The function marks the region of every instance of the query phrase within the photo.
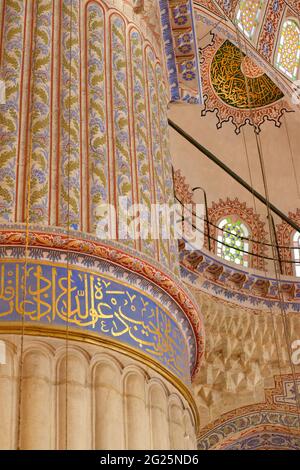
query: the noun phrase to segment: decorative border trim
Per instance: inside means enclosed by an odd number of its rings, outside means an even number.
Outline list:
[[[182,288],[182,283],[173,276],[169,275],[159,267],[156,267],[151,263],[143,259],[132,250],[128,253],[123,247],[115,245],[113,246],[98,240],[92,239],[77,232],[76,237],[58,229],[48,228],[46,232],[40,229],[31,227],[28,233],[25,233],[25,228],[16,227],[4,228],[0,225],[0,245],[5,246],[23,246],[44,248],[61,250],[69,252],[82,253],[86,255],[90,255],[103,260],[107,260],[124,268],[142,276],[151,281],[167,293],[181,308],[190,322],[194,333],[198,350],[196,354],[194,367],[192,371],[192,377],[196,375],[199,370],[202,357],[204,353],[204,346],[205,342],[204,333],[203,320],[199,312],[196,302],[188,292]]]
[[[168,0],[159,0],[161,12],[161,20],[163,33],[163,37],[167,62],[167,67],[169,79],[171,97],[171,101],[176,101],[180,100],[179,84],[178,79],[176,60],[175,55],[174,48],[169,9]]]
[[[247,270],[238,268],[232,263],[228,263],[215,255],[203,249],[200,251],[192,252],[184,250],[180,251],[181,275],[185,282],[207,293],[244,307],[254,309],[269,310],[273,308],[278,309],[282,306],[278,294],[278,287],[277,280],[272,277],[266,277],[251,269]],[[280,290],[284,299],[283,306],[286,312],[300,312],[300,282],[286,277],[281,277],[280,286]]]
[[[215,21],[208,17],[206,13],[197,7],[196,10],[196,20],[203,21],[205,25],[211,26],[215,33],[210,33],[214,36],[217,36],[219,34],[225,38],[229,39],[232,43],[238,47],[249,57],[262,69],[267,73],[267,74],[282,91],[286,96],[290,97],[293,95],[294,91],[291,85],[288,80],[283,77],[273,68],[271,64],[260,55],[249,41],[246,41],[247,46],[245,46],[244,42],[241,44],[238,43],[237,36],[235,32],[229,24],[225,24],[222,22],[216,25]]]
[[[163,36],[171,94],[171,101],[182,101],[191,104],[202,104],[202,88],[200,74],[200,63],[198,53],[196,27],[194,15],[194,6],[192,0],[159,0]],[[183,41],[179,48],[177,44]],[[170,17],[172,12],[174,18]]]

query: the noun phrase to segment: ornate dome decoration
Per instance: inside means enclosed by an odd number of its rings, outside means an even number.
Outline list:
[[[205,427],[201,432],[198,443],[198,448],[202,450],[222,450],[239,450],[268,449],[272,450],[279,449],[283,450],[288,449],[298,449],[300,441],[298,426],[297,405],[294,388],[294,379],[292,375],[274,376],[275,388],[265,388],[265,401],[258,404],[245,406],[226,413],[219,419]],[[296,378],[297,385],[300,390],[300,377],[297,373]]]
[[[287,19],[284,23],[281,31],[279,44],[275,63],[278,69],[284,73],[287,77],[293,80],[296,80],[298,75],[300,62],[300,32],[299,25],[296,21],[291,19]]]
[[[216,0],[216,2],[221,8],[228,17],[232,18],[234,15],[234,13],[238,4],[239,0],[231,0],[233,1],[227,0]]]
[[[194,3],[196,6],[200,6],[208,10],[209,12],[214,14],[225,19],[226,17],[223,11],[224,10],[215,4],[220,2],[215,2],[215,0],[202,0],[199,2],[194,2]]]
[[[186,180],[185,176],[183,176],[180,169],[179,169],[175,171],[174,172],[174,190],[175,194],[179,200],[183,203],[187,204],[191,204],[194,202],[193,199],[193,194],[189,185],[186,181]]]
[[[285,0],[278,0],[275,2],[269,2],[266,8],[266,12],[264,21],[260,35],[258,40],[257,49],[258,51],[266,60],[271,61],[274,48],[276,42],[277,34],[280,22],[286,6]]]
[[[232,33],[237,27],[248,43],[250,50],[253,45],[257,52],[265,61],[281,70],[289,80],[295,80],[295,46],[290,47],[291,43],[291,37],[299,34],[295,30],[296,19],[299,19],[300,9],[300,4],[299,0],[243,0],[237,1],[219,0],[215,0],[215,3],[227,18],[226,27],[217,27],[217,30],[222,32],[231,42],[234,37]],[[284,30],[286,23],[293,24],[293,32],[289,26],[289,47],[285,48],[282,42]],[[287,70],[287,66],[280,66],[279,60],[283,59],[286,64],[289,63],[292,70]],[[207,0],[196,3],[208,9]],[[286,53],[282,53],[281,49],[286,49]]]
[[[228,40],[224,41],[221,37],[215,36],[213,42],[207,47],[201,51],[202,65],[202,84],[205,107],[202,111],[202,117],[208,112],[216,112],[218,120],[217,129],[221,128],[224,122],[232,121],[235,126],[235,132],[239,135],[241,127],[248,123],[254,126],[256,133],[260,132],[260,127],[265,120],[274,121],[276,126],[280,128],[280,120],[284,111],[292,111],[284,99],[284,95],[274,82],[249,58],[233,44]]]
[[[250,39],[252,39],[256,31],[260,18],[262,11],[263,4],[262,0],[242,0],[239,4],[239,6],[236,17],[237,24],[240,30]]]
[[[226,40],[218,50],[213,59],[211,65],[211,81],[215,91],[220,98],[228,105],[239,108],[256,108],[266,106],[271,104],[285,96],[266,74],[261,75],[251,78],[247,77],[243,74],[243,70],[249,71],[249,67],[251,59],[246,62],[246,69],[244,61],[245,54],[238,49],[235,45]],[[246,95],[249,89],[249,97]],[[252,66],[252,73],[255,70]]]

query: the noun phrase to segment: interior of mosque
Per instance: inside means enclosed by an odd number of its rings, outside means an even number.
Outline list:
[[[300,449],[300,18],[300,0],[0,0],[0,449],[119,449],[280,450]],[[162,220],[152,207],[175,207],[180,216],[181,236],[166,218],[162,224],[168,235],[155,230]]]

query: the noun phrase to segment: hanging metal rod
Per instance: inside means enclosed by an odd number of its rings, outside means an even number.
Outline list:
[[[216,164],[247,190],[255,197],[267,207],[268,207],[279,217],[292,227],[295,231],[300,233],[300,226],[281,211],[253,188],[243,179],[225,164],[210,151],[207,149],[196,140],[192,136],[186,132],[179,126],[170,119],[168,119],[168,122],[171,127],[184,138],[200,151],[208,158]]]

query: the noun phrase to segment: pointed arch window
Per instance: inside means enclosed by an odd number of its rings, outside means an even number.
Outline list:
[[[300,30],[299,25],[296,21],[292,19],[287,19],[283,24],[280,37],[276,58],[276,67],[284,73],[288,77],[293,80],[297,79],[299,69],[300,61]]]
[[[296,263],[294,264],[295,268],[295,275],[298,277],[300,277],[300,234],[299,232],[295,232],[293,236],[293,245],[294,249],[292,250],[293,252],[293,259]]]
[[[241,0],[237,11],[236,18],[237,24],[239,29],[250,39],[252,39],[254,35],[259,22],[262,10],[263,4],[263,0]]]
[[[219,222],[218,227],[219,229],[217,239],[217,255],[228,261],[247,267],[249,266],[249,241],[244,239],[249,237],[249,230],[242,220],[241,220],[236,217],[233,216],[224,218]]]

